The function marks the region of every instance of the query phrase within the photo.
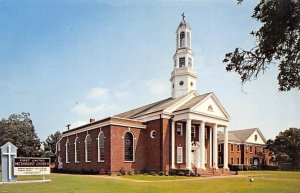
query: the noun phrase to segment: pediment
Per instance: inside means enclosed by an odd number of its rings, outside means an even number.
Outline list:
[[[210,95],[209,95],[204,99],[193,107],[192,106],[191,111],[197,112],[199,113],[213,116],[229,120],[230,118],[230,117],[224,108],[212,92]]]
[[[265,145],[266,141],[263,135],[257,130],[255,130],[247,139],[245,142],[247,143],[258,144]]]

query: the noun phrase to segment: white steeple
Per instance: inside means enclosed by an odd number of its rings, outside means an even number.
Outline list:
[[[194,64],[193,53],[191,49],[191,29],[185,19],[184,12],[182,15],[182,20],[178,27],[176,32],[177,36],[177,45],[176,52],[173,57],[174,63],[174,70],[172,71],[170,80],[172,84],[172,97],[175,98],[189,93],[196,90],[196,77],[197,79],[196,73],[194,69]]]

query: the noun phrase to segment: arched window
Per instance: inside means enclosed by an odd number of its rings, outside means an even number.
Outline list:
[[[103,131],[101,131],[98,136],[98,161],[100,162],[104,162],[105,158],[105,139]]]
[[[79,163],[80,157],[80,142],[79,137],[76,137],[74,144],[75,150],[74,148],[75,158],[75,163]]]
[[[88,134],[85,139],[85,161],[87,162],[91,162],[91,143],[92,141],[90,135]]]
[[[185,47],[185,34],[186,33],[182,32],[180,34],[180,47]]]
[[[71,147],[70,149],[70,143],[68,138],[65,145],[66,155],[66,163],[70,163],[70,158],[69,160],[70,156],[70,151]]]
[[[124,161],[134,161],[134,137],[132,133],[130,132],[126,132],[124,136]]]

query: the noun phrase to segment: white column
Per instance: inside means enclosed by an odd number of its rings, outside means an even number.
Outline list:
[[[218,150],[217,135],[217,124],[214,124],[213,127],[213,168],[218,169]]]
[[[191,119],[187,119],[186,122],[187,123],[186,126],[186,169],[192,170],[191,165]]]
[[[210,160],[209,162],[209,166],[211,169],[212,165],[212,151],[213,153],[212,148],[212,129],[213,128],[209,127],[209,149],[210,149],[209,153],[210,151],[209,156],[210,156],[209,159]]]
[[[205,169],[205,123],[206,122],[202,121],[200,127],[199,139],[200,145],[200,167],[201,169]]]
[[[196,167],[199,169],[201,166],[201,162],[200,164],[201,160],[201,150],[199,149],[197,149],[197,155],[196,153],[197,157],[197,163]],[[198,129],[198,135],[199,143],[200,145],[200,141],[201,135],[200,137],[201,124]]]
[[[224,157],[223,155],[224,159],[224,163],[223,167],[224,169],[228,169],[228,130],[226,126],[224,128]]]
[[[171,168],[174,169],[175,167],[175,123],[176,122],[172,121],[171,136]]]

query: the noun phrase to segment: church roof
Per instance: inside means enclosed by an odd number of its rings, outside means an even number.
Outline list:
[[[253,133],[253,132],[258,131],[259,135],[260,134],[264,141],[266,140],[258,128],[250,128],[252,129],[248,129],[238,130],[228,131],[228,141],[230,141],[242,143],[246,141]],[[224,134],[222,133],[218,133],[218,136],[220,141],[224,141]]]
[[[123,113],[115,115],[115,117],[125,118],[130,119],[130,118],[134,118],[148,114],[156,112],[162,111],[173,105],[188,95],[183,95],[183,96],[176,98],[169,98],[152,103]],[[194,106],[200,102],[207,97],[207,96],[212,93],[207,93],[205,94],[196,96],[189,100],[174,111],[178,111],[192,108]]]
[[[162,100],[146,105],[120,114],[116,115],[115,116],[115,117],[126,118],[133,118],[147,114],[164,110],[165,109],[176,103],[178,101],[184,97],[185,96],[183,96],[176,98],[172,98],[172,97]]]
[[[191,29],[189,25],[186,21],[187,20],[183,19],[182,20],[179,25],[178,28],[183,27],[188,27],[186,28]]]
[[[199,95],[193,98],[178,108],[176,111],[179,111],[189,109],[193,107],[197,104],[199,103],[209,95],[212,93],[205,93],[207,94]]]

